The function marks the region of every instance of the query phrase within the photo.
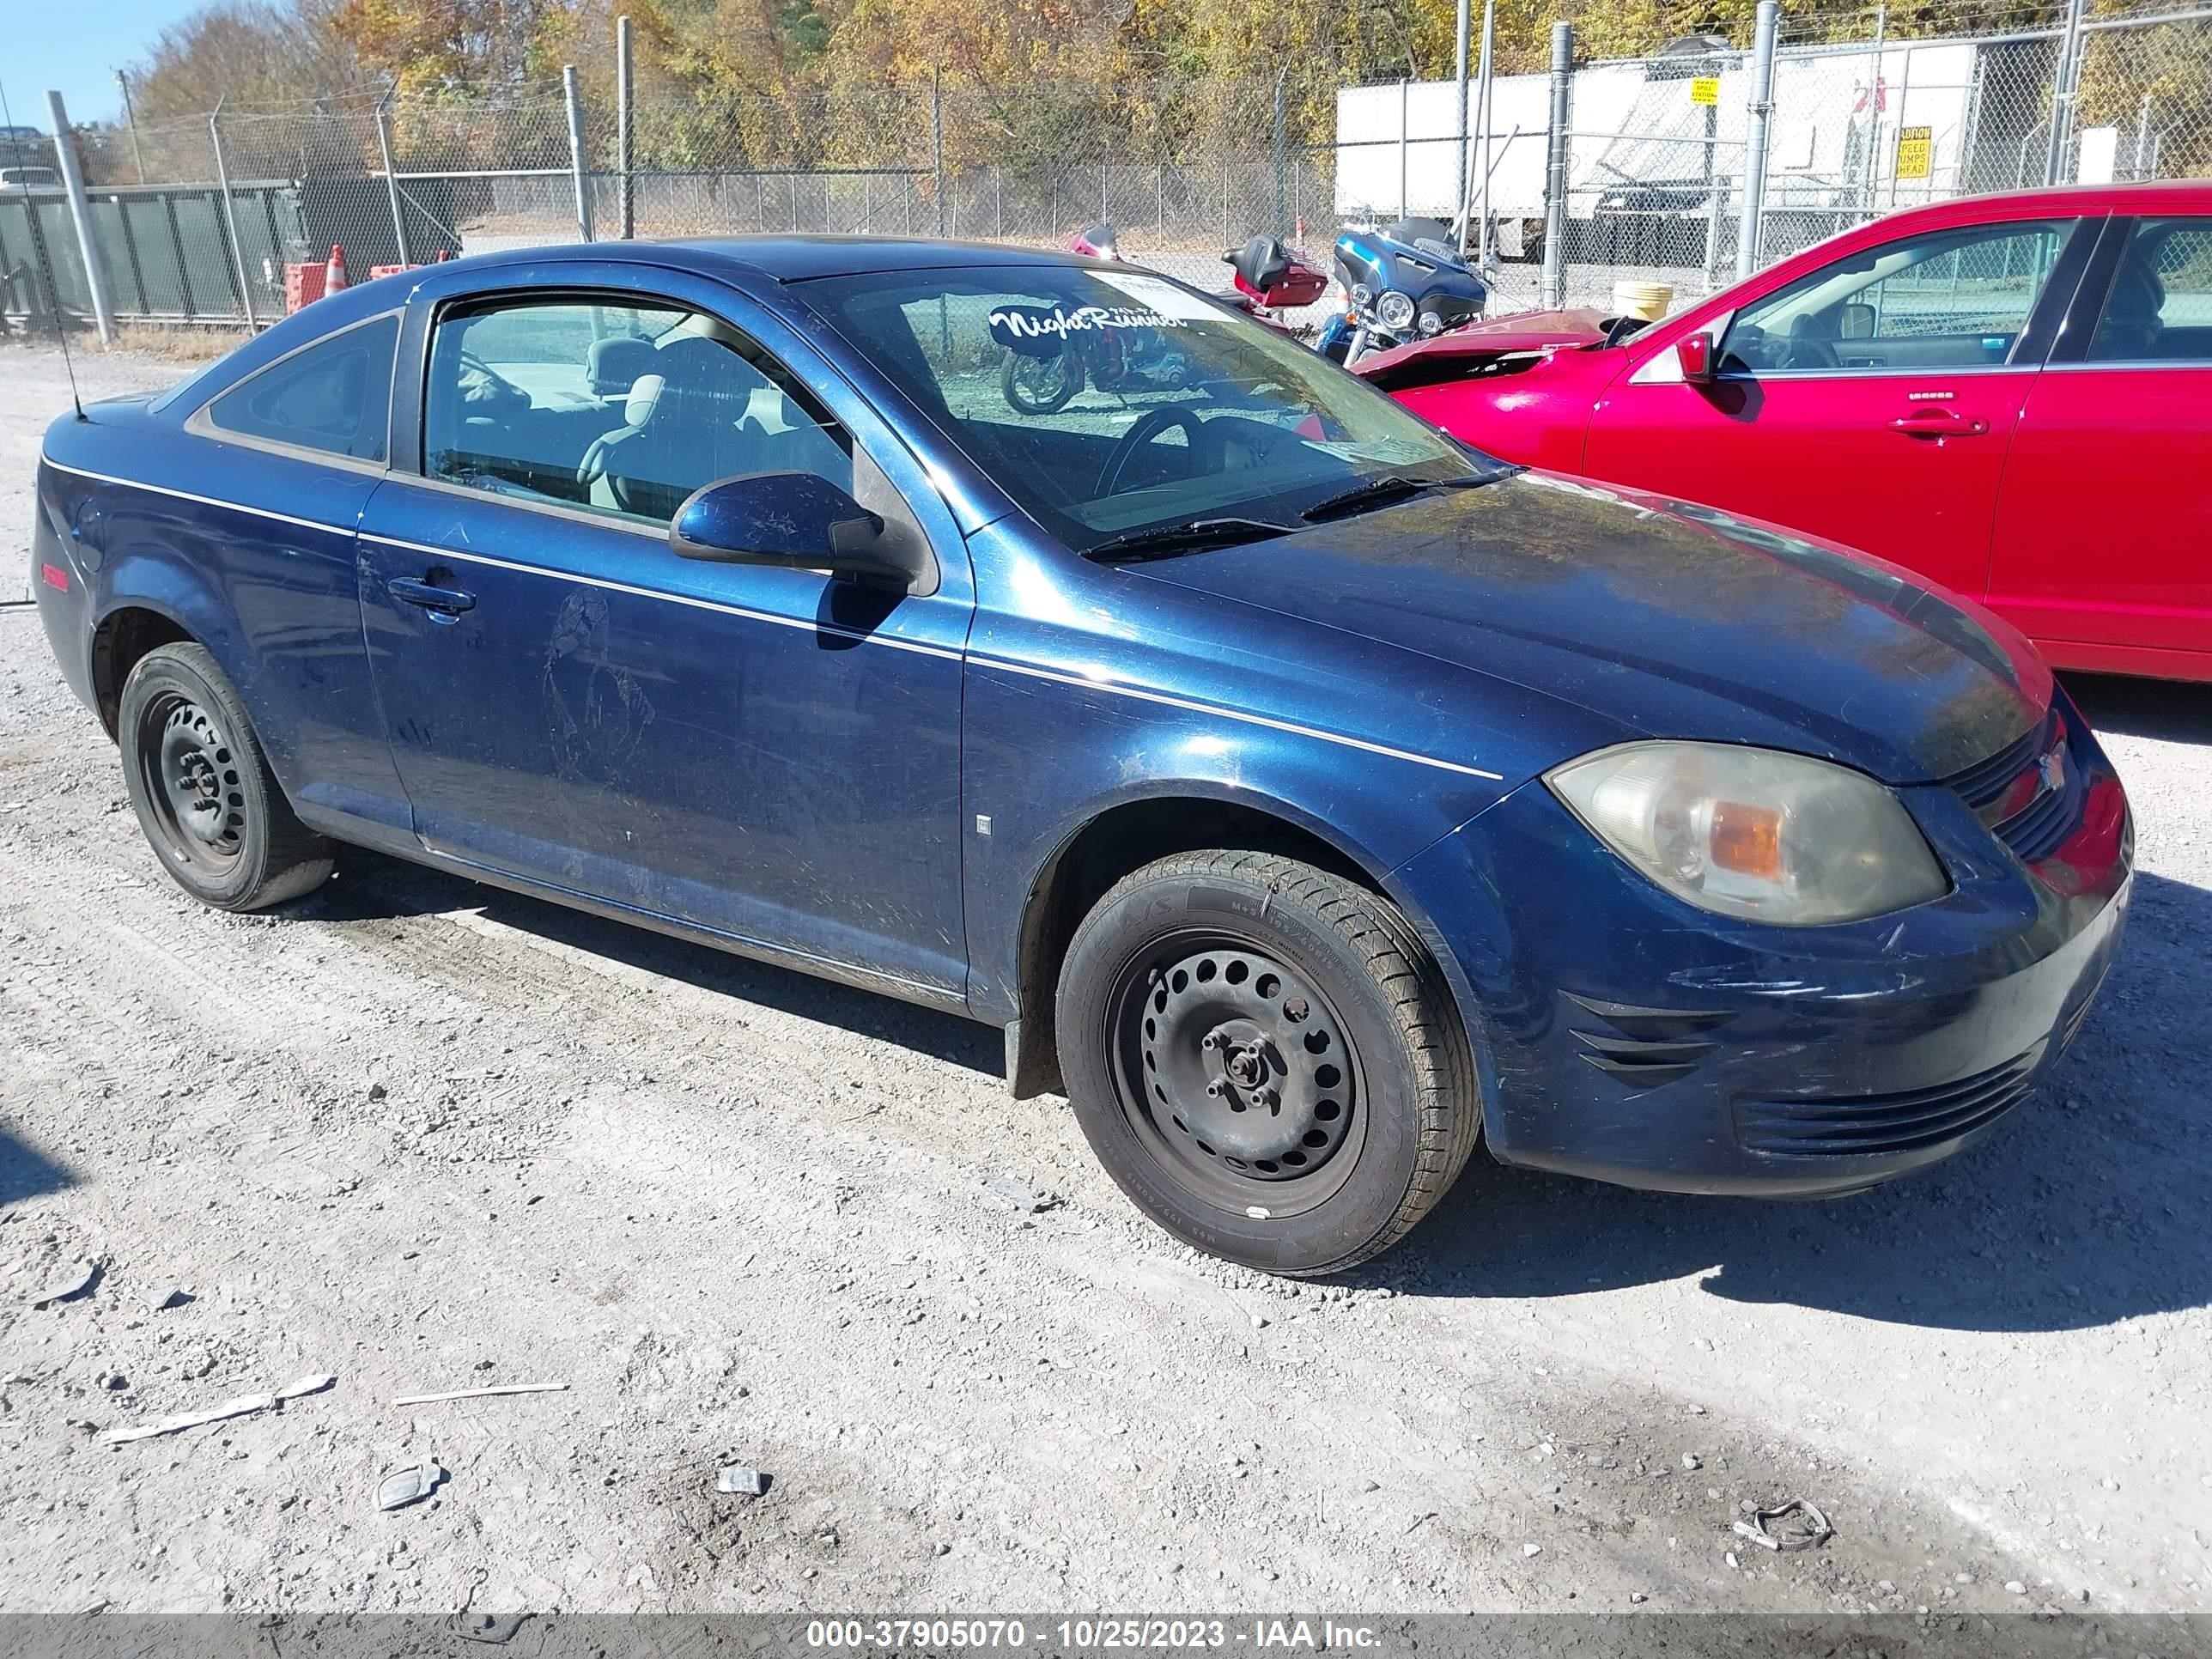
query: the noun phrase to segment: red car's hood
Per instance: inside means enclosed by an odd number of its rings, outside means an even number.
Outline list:
[[[1588,307],[1517,313],[1486,320],[1364,357],[1352,366],[1352,372],[1363,376],[1388,375],[1392,369],[1416,360],[1452,359],[1455,362],[1583,346],[1603,341],[1610,319],[1598,310]]]

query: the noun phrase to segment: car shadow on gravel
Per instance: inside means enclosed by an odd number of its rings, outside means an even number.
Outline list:
[[[2069,672],[2061,678],[2094,729],[2164,741],[2212,744],[2212,684],[2187,684]]]
[[[0,1127],[0,1208],[76,1185],[76,1176],[64,1165],[50,1158],[7,1129]]]
[[[2057,1071],[1984,1142],[1945,1164],[1856,1197],[1811,1204],[1662,1195],[1478,1163],[1406,1244],[1359,1272],[1357,1280],[1413,1292],[1488,1298],[1577,1295],[1696,1275],[1708,1293],[1741,1302],[1793,1304],[1900,1324],[1992,1333],[2069,1330],[2212,1304],[2212,1115],[2201,1035],[2212,925],[2212,892],[2146,873],[2137,875],[2128,936],[2088,1024]]]
[[[874,1037],[994,1078],[1004,1075],[1003,1039],[999,1032],[973,1021],[690,942],[362,849],[347,848],[340,878],[301,902],[293,914],[312,921],[347,923],[473,909],[487,919],[555,943],[739,1000]]]

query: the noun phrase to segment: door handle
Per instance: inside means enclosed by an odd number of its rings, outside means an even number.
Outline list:
[[[1924,406],[1888,422],[1888,429],[1913,437],[1936,437],[1984,435],[1990,430],[1987,420],[1965,417],[1945,407]]]
[[[428,580],[403,577],[392,579],[387,585],[388,592],[400,601],[449,616],[457,616],[473,608],[476,599],[474,595],[461,590],[437,585]]]

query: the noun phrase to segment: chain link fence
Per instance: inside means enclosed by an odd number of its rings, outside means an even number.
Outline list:
[[[1882,12],[1788,24],[1772,56],[1762,200],[1749,209],[1761,68],[1750,39],[1695,36],[1651,57],[1497,79],[1467,106],[1453,81],[1338,88],[1288,70],[1270,82],[1049,82],[998,91],[928,84],[639,102],[626,112],[613,76],[477,96],[358,97],[288,110],[218,109],[205,118],[76,130],[71,147],[84,184],[82,225],[62,183],[35,177],[0,188],[0,311],[15,326],[94,318],[260,327],[319,292],[325,261],[342,246],[349,275],[501,248],[599,239],[793,232],[957,237],[1052,246],[1096,219],[1116,225],[1126,253],[1203,286],[1225,287],[1221,252],[1263,230],[1323,251],[1340,223],[1411,213],[1455,218],[1463,188],[1472,208],[1467,240],[1489,270],[1497,312],[1561,301],[1611,307],[1622,281],[1662,284],[1679,304],[1848,226],[1925,200],[2043,182],[2203,175],[2212,167],[2212,8],[2086,14],[2080,25],[1929,40],[1892,39]]]

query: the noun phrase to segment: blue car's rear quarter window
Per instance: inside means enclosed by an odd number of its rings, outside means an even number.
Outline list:
[[[331,336],[272,364],[214,399],[207,407],[205,420],[216,432],[372,462],[386,459],[392,377],[399,319],[392,313]]]

